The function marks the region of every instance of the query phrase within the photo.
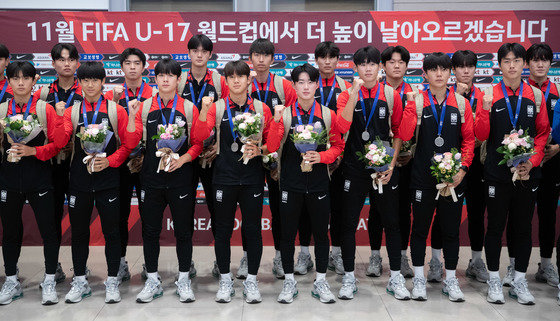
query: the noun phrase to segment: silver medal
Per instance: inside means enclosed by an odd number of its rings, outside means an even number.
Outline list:
[[[231,146],[231,150],[234,152],[237,152],[239,150],[239,146],[237,142],[233,142]]]
[[[444,144],[444,139],[440,136],[438,136],[434,141],[435,145],[438,147],[442,147]]]
[[[362,138],[364,141],[368,141],[370,138],[370,134],[366,131],[365,130],[362,134]]]

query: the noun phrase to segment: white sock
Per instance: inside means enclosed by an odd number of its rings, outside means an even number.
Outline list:
[[[399,275],[400,273],[400,271],[395,271],[391,270],[390,273],[391,277],[390,275],[390,278],[393,278]]]
[[[324,281],[326,278],[326,273],[316,273],[316,281]]]
[[[332,249],[332,254],[335,255],[340,255],[341,253],[341,247],[339,246],[333,246]]]
[[[256,275],[248,274],[247,278],[246,279],[247,281],[254,282],[256,283],[257,279],[256,278],[257,276]]]
[[[152,273],[147,273],[148,277],[149,278],[155,281],[158,281],[159,283],[158,272],[154,272]]]
[[[126,258],[125,257],[121,257],[120,261],[120,265],[125,265],[126,263]]]
[[[436,249],[432,248],[432,259],[435,259],[439,261],[440,263],[441,261],[441,254],[442,250],[440,249]]]
[[[478,260],[482,260],[482,251],[471,251],[472,253],[472,261],[474,262]]]
[[[525,279],[525,277],[526,273],[515,271],[514,274],[514,282],[517,282],[521,280]]]
[[[54,281],[55,279],[55,274],[45,274],[44,281]]]
[[[424,274],[424,266],[413,266],[414,274],[415,277],[425,277]]]
[[[281,257],[281,253],[278,249],[276,252],[275,258],[278,259],[282,258]]]
[[[286,273],[285,276],[285,280],[288,280],[295,281],[294,276],[294,274],[292,273]]]
[[[179,272],[178,281],[180,281],[186,278],[187,280],[189,276],[189,274],[188,270],[187,272],[180,272],[182,271]]]
[[[489,279],[500,278],[499,271],[489,271]]]
[[[18,282],[17,275],[13,275],[11,276],[6,276],[6,280],[9,280],[13,282]]]
[[[380,256],[380,250],[372,250],[371,253],[372,256]]]
[[[401,250],[401,256],[403,257],[407,256],[407,250]]]
[[[116,282],[117,281],[117,277],[116,276],[114,277],[108,276],[107,280],[108,282],[111,281],[115,281]]]
[[[510,266],[515,266],[515,258],[510,258],[512,257],[509,258],[510,262]]]
[[[246,258],[247,258],[247,251],[243,251],[243,257]]]
[[[227,274],[220,274],[220,280],[223,281],[231,281],[231,277],[230,273],[225,273]]]
[[[451,280],[449,279],[455,278],[456,274],[456,270],[447,270],[446,268],[446,280]]]
[[[352,278],[356,278],[355,277],[354,271],[350,271],[352,272],[345,272],[345,276],[351,276]]]
[[[81,282],[84,283],[82,282],[87,282],[85,275],[80,275],[82,276],[75,276],[76,280]]]
[[[308,246],[300,246],[300,251],[305,254],[310,255],[309,248]]]
[[[543,267],[543,268],[551,264],[552,262],[551,263],[551,258],[545,258],[541,257],[541,267]]]

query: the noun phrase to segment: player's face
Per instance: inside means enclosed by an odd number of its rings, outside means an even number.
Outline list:
[[[70,52],[66,49],[62,49],[61,55],[58,59],[54,60],[52,64],[58,75],[64,77],[73,77],[79,65],[78,60],[70,57]]]
[[[532,60],[530,61],[529,62],[529,66],[530,74],[534,76],[539,78],[546,77],[548,74],[551,64],[551,62],[547,60]]]
[[[387,76],[396,79],[402,79],[404,76],[407,68],[407,64],[406,63],[401,57],[400,53],[393,53],[391,59],[384,64],[382,64],[383,69],[384,69]]]
[[[158,87],[158,90],[163,93],[169,94],[177,91],[178,82],[179,80],[177,76],[178,75],[164,74],[158,74],[155,79]]]
[[[102,93],[104,82],[105,84],[105,79],[103,79],[103,80],[90,78],[87,78],[79,80],[82,90],[86,97],[94,97]]]
[[[139,56],[134,55],[130,55],[123,61],[122,66],[121,66],[126,78],[131,79],[137,79],[141,77],[143,72],[145,68],[143,65],[142,61]]]
[[[453,68],[453,73],[455,74],[456,80],[457,82],[461,83],[468,84],[472,82],[475,74],[476,68],[475,66],[460,66],[462,67],[457,67]]]
[[[211,52],[207,50],[206,50],[202,48],[204,47],[200,46],[196,49],[190,49],[188,53],[191,60],[192,65],[198,67],[206,67],[209,60],[211,56]]]
[[[327,56],[325,57],[317,57],[316,60],[318,67],[319,71],[322,73],[326,74],[330,74],[334,73],[334,71],[338,62],[338,57],[333,57]]]
[[[269,69],[274,59],[273,55],[268,54],[252,53],[250,57],[250,61],[253,65],[253,69],[257,72],[267,72]]]
[[[504,78],[509,79],[515,79],[521,77],[523,69],[526,65],[525,61],[520,57],[515,57],[514,52],[509,52],[499,63],[502,73]]]
[[[36,82],[35,78],[33,77],[24,76],[21,71],[19,74],[13,77],[8,80],[9,84],[12,88],[15,95],[21,96],[25,96],[31,94],[32,89]]]
[[[373,82],[377,80],[379,69],[379,64],[377,64],[373,62],[368,62],[366,63],[362,63],[354,67],[360,78],[366,82]]]
[[[226,82],[230,92],[236,95],[247,93],[247,89],[250,84],[249,79],[249,77],[242,75],[233,74],[233,75],[226,77]]]
[[[314,99],[314,95],[318,87],[318,82],[312,81],[307,73],[301,73],[297,82],[294,83],[294,88],[298,97],[305,100]]]
[[[441,88],[446,87],[451,74],[451,69],[445,69],[440,66],[436,67],[438,68],[427,70],[425,73],[426,79],[427,79],[430,86],[430,88]]]

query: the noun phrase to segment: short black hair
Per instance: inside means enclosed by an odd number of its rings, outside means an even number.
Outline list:
[[[239,60],[235,61],[231,61],[226,64],[224,68],[224,75],[226,78],[232,76],[236,75],[241,76],[245,76],[249,77],[251,72],[250,68],[245,61]]]
[[[535,60],[536,61],[542,60],[544,61],[548,61],[552,62],[553,58],[553,52],[551,48],[548,44],[544,43],[536,43],[531,45],[531,47],[527,50],[526,55],[527,61]]]
[[[169,58],[166,58],[161,60],[156,64],[154,71],[156,77],[161,74],[176,75],[179,79],[181,76],[182,71],[181,66],[178,62],[174,60]]]
[[[329,57],[336,58],[338,59],[340,55],[340,50],[339,48],[334,42],[330,41],[323,41],[316,46],[314,54],[315,55],[315,59],[320,58],[324,58]]]
[[[53,61],[58,59],[61,58],[62,51],[64,50],[68,50],[69,52],[69,58],[76,59],[74,60],[79,60],[80,58],[77,48],[72,44],[68,43],[59,43],[55,45],[54,45],[52,49],[51,50],[51,57]]]
[[[473,51],[469,50],[457,50],[453,55],[451,59],[453,68],[464,67],[476,67],[477,65],[477,56]]]
[[[381,61],[384,65],[385,64],[392,59],[392,54],[396,53],[400,54],[402,60],[408,65],[408,64],[410,60],[410,54],[408,50],[404,47],[399,45],[397,46],[390,46],[385,49],[381,54]]]
[[[97,79],[102,80],[106,78],[106,75],[104,67],[102,63],[98,61],[88,61],[81,63],[77,71],[77,77],[79,80],[88,79]]]
[[[193,35],[188,42],[187,46],[188,50],[192,50],[196,49],[200,46],[205,50],[211,52],[213,51],[213,44],[209,37],[203,34],[196,34],[198,35]]]
[[[423,69],[426,73],[429,70],[434,70],[440,67],[443,69],[447,69],[451,70],[452,66],[451,58],[448,55],[441,52],[435,52],[431,54],[430,54],[426,57],[425,58],[423,62]]]
[[[522,61],[527,61],[526,56],[526,51],[524,47],[520,44],[518,43],[505,43],[500,46],[500,47],[498,51],[498,63],[500,64],[502,59],[504,58],[511,52],[514,54],[515,58],[521,58],[524,60]]]
[[[34,78],[36,75],[36,68],[28,61],[14,61],[7,66],[6,71],[6,75],[8,79],[19,76],[20,71],[22,73],[23,77],[29,77]]]
[[[373,63],[378,64],[380,63],[380,53],[378,49],[372,46],[367,46],[362,48],[361,48],[356,51],[353,57],[353,61],[355,65],[359,65],[361,64],[373,62]]]
[[[253,41],[253,42],[250,47],[249,52],[249,56],[250,56],[254,53],[267,55],[271,55],[273,56],[275,52],[275,48],[271,41],[268,39],[264,38],[260,38]]]
[[[6,59],[10,57],[9,49],[5,45],[0,43],[0,58],[6,58]]]
[[[124,62],[129,56],[134,55],[138,56],[142,63],[143,67],[147,66],[146,65],[146,58],[145,54],[139,49],[130,47],[132,48],[126,48],[121,54],[119,58],[119,59],[121,66],[122,66]]]
[[[320,74],[318,70],[314,67],[308,63],[305,63],[305,64],[295,67],[291,73],[291,77],[293,82],[295,83],[299,81],[299,78],[302,73],[307,73],[309,76],[311,81],[313,82],[317,82],[319,78]]]

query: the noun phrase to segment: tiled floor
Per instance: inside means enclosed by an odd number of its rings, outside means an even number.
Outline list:
[[[534,249],[530,267],[528,273],[531,290],[536,298],[536,306],[522,306],[506,296],[506,305],[491,305],[485,301],[486,285],[466,278],[464,272],[470,253],[469,248],[462,248],[458,274],[466,299],[465,303],[451,303],[441,293],[441,284],[428,284],[428,302],[405,301],[398,301],[384,292],[389,275],[385,272],[381,278],[369,278],[364,275],[369,255],[369,247],[358,247],[356,274],[360,282],[358,293],[353,301],[340,301],[326,306],[310,296],[314,273],[297,277],[300,295],[292,305],[283,305],[276,302],[282,283],[271,275],[273,251],[272,247],[265,247],[262,261],[259,286],[264,300],[261,304],[253,305],[246,304],[242,297],[242,284],[238,279],[235,284],[236,295],[230,304],[219,304],[213,301],[218,282],[210,274],[214,256],[213,247],[195,247],[194,254],[198,275],[193,281],[196,303],[181,304],[175,294],[174,277],[177,267],[174,247],[161,248],[160,269],[164,284],[164,296],[148,304],[139,304],[134,301],[143,284],[140,275],[143,260],[141,247],[130,247],[127,256],[133,277],[121,286],[122,303],[110,305],[104,304],[104,288],[103,281],[106,275],[106,266],[102,247],[91,247],[88,265],[93,273],[90,282],[94,294],[80,303],[71,305],[63,302],[63,297],[70,287],[68,279],[57,287],[60,303],[53,306],[41,306],[38,286],[43,276],[43,257],[41,247],[25,247],[22,251],[19,267],[24,289],[24,298],[5,306],[0,306],[0,320],[120,320],[178,320],[182,319],[231,320],[307,320],[448,320],[560,320],[560,307],[556,302],[557,289],[544,284],[535,284],[534,277],[539,249]],[[60,256],[63,267],[68,276],[72,276],[70,247],[62,247]],[[341,278],[330,271],[327,278],[335,294],[340,287]],[[232,252],[233,272],[235,272],[242,252],[237,246]],[[507,265],[507,259],[503,250],[502,272]],[[388,261],[384,259],[384,270],[388,271]],[[407,281],[407,287],[411,287],[411,281]],[[387,258],[386,253],[382,253],[382,257]]]

